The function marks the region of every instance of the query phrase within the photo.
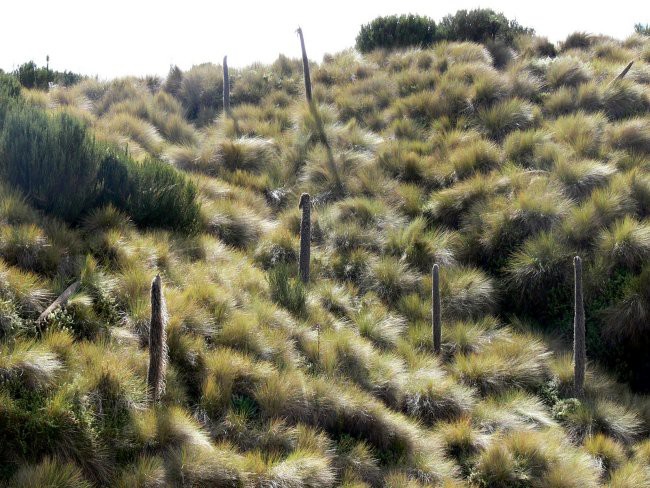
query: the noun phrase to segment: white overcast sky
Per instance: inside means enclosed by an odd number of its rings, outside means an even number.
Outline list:
[[[296,1],[280,0],[178,1],[124,0],[83,1],[77,0],[40,1],[30,0],[0,0],[0,68],[9,71],[28,59],[44,66],[46,55],[50,55],[52,68],[108,78],[126,75],[166,74],[171,63],[184,69],[208,61],[219,62],[226,53],[231,66],[245,66],[256,61],[271,62],[281,53],[291,57],[299,57],[299,46],[295,31],[298,25],[302,26],[310,58],[320,62],[324,53],[333,53],[353,46],[360,25],[380,15],[411,13],[430,16],[437,21],[445,15],[463,8],[489,7],[536,29],[537,33],[555,41],[564,39],[570,32],[583,31],[624,38],[631,34],[635,22],[650,23],[650,3],[636,0],[583,1],[563,0],[487,0],[481,1],[389,0],[308,0]]]

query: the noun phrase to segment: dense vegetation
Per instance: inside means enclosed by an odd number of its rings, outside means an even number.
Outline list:
[[[78,83],[83,78],[79,74],[67,71],[60,72],[49,68],[49,56],[48,58],[48,65],[39,67],[34,61],[27,62],[18,67],[14,73],[20,84],[26,88],[34,88],[47,90],[50,84],[68,86]]]
[[[426,48],[437,41],[468,41],[484,43],[490,43],[499,42],[505,45],[512,45],[516,37],[526,34],[533,35],[535,30],[521,26],[516,20],[509,20],[501,13],[497,13],[491,9],[479,8],[470,11],[460,10],[454,14],[445,16],[437,26],[433,19],[417,15],[409,15],[378,17],[369,23],[362,26],[356,40],[356,46],[359,51],[366,53],[376,49],[395,49],[413,47]]]
[[[14,78],[0,74],[0,483],[15,487],[47,486],[446,487],[637,487],[650,485],[650,401],[647,397],[650,300],[650,38],[636,34],[623,41],[576,32],[558,47],[530,34],[513,37],[505,50],[472,42],[438,42],[426,49],[338,53],[312,65],[314,104],[305,104],[300,61],[281,56],[274,64],[230,71],[232,118],[221,113],[222,67],[206,63],[184,72],[174,67],[166,80],[128,78],[104,82],[91,79],[45,91],[21,88]],[[583,256],[589,366],[583,399],[572,398],[572,256]],[[157,322],[166,321],[167,373],[160,403],[147,402],[147,374],[152,279],[160,274],[165,298],[157,302]],[[313,196],[310,281],[303,284],[298,275],[300,212],[297,200],[304,191]],[[431,265],[441,267],[442,352],[434,356],[431,328]],[[43,322],[37,318],[58,294],[78,280],[79,289]],[[636,61],[622,79],[616,78],[631,60]]]

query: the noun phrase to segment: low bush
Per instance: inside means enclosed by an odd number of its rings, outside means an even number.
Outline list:
[[[502,13],[498,13],[491,9],[478,8],[473,10],[459,10],[455,14],[444,17],[438,26],[440,38],[452,41],[470,41],[480,43],[490,41],[500,40],[508,44],[512,44],[516,36],[523,34],[533,34],[535,30],[520,25],[517,21],[506,18]]]
[[[97,177],[99,170],[99,162],[96,145],[84,125],[80,121],[62,112],[52,117],[39,109],[26,106],[14,106],[7,114],[0,138],[0,170],[3,176],[9,183],[22,191],[33,205],[66,220],[75,221],[86,208],[94,202],[98,192]]]
[[[192,233],[198,231],[200,224],[200,208],[197,188],[187,177],[171,166],[157,159],[148,158],[141,163],[135,162],[127,154],[107,149],[102,157],[98,179],[102,184],[100,198],[101,204],[110,204],[129,215],[136,224],[143,226],[161,227],[176,230],[182,230]]]
[[[436,38],[436,23],[428,17],[409,14],[409,15],[378,17],[371,22],[362,26],[356,40],[356,45],[358,50],[365,53],[379,48],[388,49],[403,48],[415,46],[426,47],[433,43]]]

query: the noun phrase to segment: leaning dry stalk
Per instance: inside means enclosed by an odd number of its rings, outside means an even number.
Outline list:
[[[584,393],[584,384],[586,365],[586,349],[585,326],[585,315],[583,301],[582,274],[582,262],[580,257],[576,256],[574,259],[575,290],[574,305],[574,390],[576,398],[581,398]]]
[[[300,248],[299,265],[301,280],[305,283],[309,282],[310,252],[311,230],[311,212],[310,195],[307,193],[303,193],[300,198],[299,207],[302,211],[302,216],[300,230]]]
[[[306,52],[302,30],[300,27],[296,30],[300,38],[302,54],[306,99],[309,105],[312,114],[317,125],[320,139],[326,149],[328,165],[334,178],[335,188],[336,192],[340,193],[343,187],[336,166],[333,152],[326,135],[324,125],[315,102],[312,100],[312,89],[310,76],[309,63]]]
[[[622,80],[624,78],[631,68],[634,62],[635,61],[631,61],[614,79],[609,82],[605,89],[606,90],[608,89],[614,84],[618,81]]]
[[[70,297],[77,291],[81,284],[81,281],[76,281],[71,285],[49,306],[41,314],[37,320],[37,323],[42,323],[47,320],[50,314],[59,307],[65,305]]]
[[[628,73],[632,66],[634,62],[635,61],[631,61],[624,69],[615,79],[615,80],[619,80],[623,79],[626,74]]]
[[[432,327],[434,350],[434,354],[440,354],[441,350],[441,306],[440,291],[439,268],[438,264],[434,264],[432,271],[433,284],[432,287]]]
[[[229,74],[227,62],[227,56],[224,56],[223,61],[223,101],[224,111],[228,117],[230,115],[230,89]]]
[[[157,275],[152,283],[151,290],[151,315],[149,345],[149,352],[150,358],[147,378],[151,401],[156,403],[164,393],[165,385],[165,376],[167,360],[166,328],[167,314],[160,275]]]
[[[308,57],[307,57],[302,29],[298,26],[297,32],[300,38],[302,54],[303,67],[305,88],[305,93],[307,102],[311,104],[312,98],[312,91],[310,75],[309,64]]]

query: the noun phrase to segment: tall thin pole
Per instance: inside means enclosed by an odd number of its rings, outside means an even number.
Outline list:
[[[311,210],[310,195],[307,193],[303,193],[300,198],[299,207],[302,211],[302,216],[300,230],[300,244],[299,267],[301,280],[305,283],[309,283],[310,267],[310,254],[311,232]]]
[[[434,264],[432,270],[432,328],[434,351],[435,355],[439,355],[441,351],[441,306],[440,291],[439,268],[438,264]]]
[[[574,293],[574,393],[577,398],[582,398],[584,394],[584,384],[586,369],[586,343],[585,316],[583,298],[582,275],[582,259],[577,255],[574,259],[574,280],[575,284]]]
[[[230,89],[229,74],[227,60],[227,56],[224,56],[223,61],[223,104],[226,115],[230,116]]]

